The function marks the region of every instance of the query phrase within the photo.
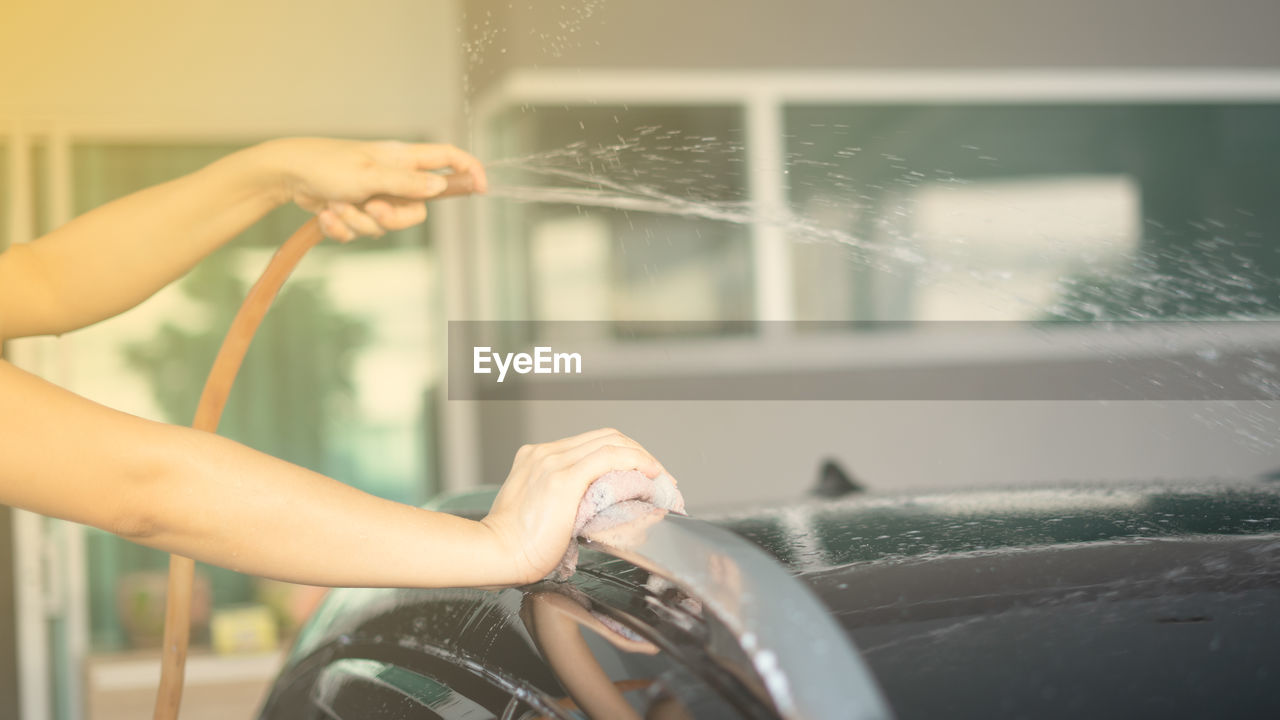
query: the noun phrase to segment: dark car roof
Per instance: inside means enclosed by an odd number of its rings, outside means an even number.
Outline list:
[[[1280,692],[1271,689],[1271,676],[1280,671],[1280,624],[1272,620],[1280,609],[1280,492],[1273,484],[1220,482],[1190,485],[1153,483],[876,496],[854,495],[701,516],[759,546],[820,599],[824,610],[860,650],[855,675],[865,662],[893,713],[900,717],[1200,717],[1207,714],[1280,715]],[[555,716],[555,698],[568,696],[558,677],[547,669],[520,618],[528,591],[341,590],[333,593],[303,633],[263,715],[272,719],[295,716],[278,712],[326,665],[347,658],[389,657],[425,676],[453,678],[498,716],[517,697],[543,716]],[[654,587],[634,564],[588,550],[572,587],[598,609],[660,641],[663,662],[688,668],[701,690],[684,695],[705,703],[693,717],[769,717],[781,711],[758,698],[769,695],[758,669],[761,648],[746,648],[730,622],[688,611],[679,598]],[[485,494],[453,505],[462,514],[488,505]],[[643,675],[672,678],[672,671],[642,660]],[[824,692],[853,693],[855,677]],[[850,718],[861,700],[849,695]]]
[[[725,516],[718,519],[786,564],[817,593],[856,644],[898,717],[1280,717],[1280,693],[1273,687],[1280,667],[1280,493],[1273,483],[1217,482],[1190,484],[1142,484],[926,494],[887,498],[855,496],[835,501],[807,501],[768,511]]]
[[[778,506],[699,516],[728,528],[767,551],[794,572],[804,573],[869,562],[890,562],[961,553],[996,552],[1020,548],[1203,535],[1235,536],[1280,533],[1280,483],[1249,481],[1219,481],[1207,483],[1171,483],[1079,484],[1040,488],[1003,488],[880,496],[854,493],[838,499],[804,499]]]

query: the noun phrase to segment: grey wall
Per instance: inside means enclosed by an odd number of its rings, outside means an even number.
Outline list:
[[[1062,481],[1173,480],[1251,476],[1280,468],[1280,457],[1272,443],[1249,438],[1255,432],[1275,434],[1280,427],[1280,409],[1202,403],[964,402],[533,402],[518,407],[529,441],[551,440],[597,426],[615,426],[639,440],[675,475],[691,508],[758,502],[796,496],[816,484],[820,462],[832,457],[873,490],[886,491],[1049,484]],[[494,482],[502,479],[518,441],[513,436],[506,447],[493,446]]]
[[[1094,67],[1274,66],[1280,63],[1280,43],[1276,43],[1274,29],[1280,26],[1280,4],[1270,0],[1230,0],[1210,3],[1197,0],[915,0],[736,0],[576,0],[562,4],[475,0],[465,4],[466,29],[474,58],[469,64],[475,89],[515,67],[772,68],[831,67],[890,68],[1067,66]]]
[[[1196,365],[1188,358],[1125,359],[1118,354],[1089,359],[874,367],[815,372],[797,368],[785,373],[697,371],[672,378],[596,375],[559,379],[542,386],[522,386],[521,392],[557,400],[482,402],[487,480],[501,481],[519,444],[551,440],[602,426],[616,426],[648,447],[678,478],[692,508],[775,500],[798,495],[814,485],[823,460],[834,459],[873,490],[891,491],[1151,479],[1186,481],[1260,476],[1280,470],[1280,406],[1245,399],[1263,397],[1255,387],[1231,386],[1237,370],[1262,356],[1250,348],[1235,359]],[[1054,400],[1079,397],[1106,398],[1093,401]],[[894,398],[880,401],[820,398],[874,398]],[[485,392],[500,394],[491,383]]]

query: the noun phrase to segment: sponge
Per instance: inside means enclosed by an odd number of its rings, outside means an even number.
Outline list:
[[[664,517],[668,512],[685,513],[684,499],[676,487],[675,480],[665,473],[651,479],[636,470],[607,472],[590,485],[579,505],[574,525],[573,538],[564,556],[548,578],[559,581],[567,580],[575,572],[578,555],[577,538],[585,538],[617,547],[626,547],[636,544],[642,537],[643,530]]]

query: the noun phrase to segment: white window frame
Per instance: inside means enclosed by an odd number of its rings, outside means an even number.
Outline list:
[[[968,70],[785,70],[677,71],[520,68],[512,71],[479,96],[475,102],[478,152],[490,160],[491,131],[501,114],[527,105],[736,106],[744,110],[749,200],[762,217],[785,217],[790,211],[782,172],[785,156],[782,114],[789,104],[932,104],[949,102],[990,105],[1151,103],[1280,103],[1280,71],[1272,69],[1131,69],[1127,68]],[[756,320],[793,320],[795,316],[791,254],[786,232],[775,224],[751,226]],[[867,358],[867,340],[832,338],[819,342],[761,343],[751,349],[751,370],[805,366],[849,367],[850,358]],[[681,372],[732,373],[745,343],[740,339],[725,339],[663,348],[661,355]],[[499,292],[493,272],[496,241],[487,213],[480,211],[474,219],[477,229],[475,275],[471,278],[479,320],[498,320]],[[882,362],[915,362],[925,353],[940,363],[971,358],[963,348],[955,359],[924,350],[919,344],[894,341],[870,355]],[[1044,346],[1004,343],[1008,359],[1043,356]],[[653,364],[634,363],[622,355],[636,355],[634,344],[608,366],[635,367],[638,373],[660,374]],[[593,352],[612,354],[608,346]]]

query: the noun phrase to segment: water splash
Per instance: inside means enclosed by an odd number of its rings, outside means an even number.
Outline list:
[[[722,200],[677,195],[659,188],[656,183],[638,180],[621,181],[601,169],[621,167],[625,153],[644,147],[638,138],[589,150],[581,143],[550,151],[487,163],[492,172],[512,171],[569,182],[577,185],[546,185],[491,182],[489,196],[522,202],[553,203],[706,219],[747,226],[772,227],[784,230],[792,242],[824,242],[838,244],[855,252],[855,260],[888,272],[894,272],[898,264],[923,265],[927,258],[909,243],[895,244],[873,242],[787,211],[767,213],[750,201]],[[716,142],[714,138],[700,138],[697,143],[684,145],[658,144],[656,150],[692,152],[708,152],[715,149],[734,151],[739,147]],[[671,160],[655,153],[644,153],[643,158],[652,164]]]
[[[495,175],[491,196],[526,203],[562,204],[684,217],[782,230],[790,242],[834,245],[849,251],[845,260],[919,288],[932,287],[944,290],[956,279],[975,282],[990,290],[1008,286],[1006,300],[1026,308],[1030,319],[1086,321],[1217,317],[1242,320],[1271,314],[1273,282],[1264,269],[1235,252],[1223,233],[1243,231],[1224,219],[1207,218],[1194,226],[1206,234],[1189,248],[1138,242],[1168,231],[1149,220],[1140,236],[1117,239],[1118,246],[1082,250],[1065,241],[1054,244],[1029,236],[1024,243],[1037,248],[1040,263],[1060,267],[1057,276],[1044,279],[1050,286],[1046,297],[1021,297],[1015,287],[1022,265],[1001,266],[1000,258],[976,257],[963,237],[927,239],[912,231],[916,191],[925,187],[963,186],[973,182],[941,167],[922,173],[909,157],[880,153],[897,176],[860,181],[831,160],[863,155],[863,147],[848,147],[824,161],[788,152],[783,170],[790,202],[820,186],[806,205],[812,214],[799,213],[794,205],[769,209],[744,198],[746,189],[717,176],[730,168],[745,168],[746,150],[740,143],[653,126],[636,127],[631,134],[606,143],[575,142],[559,148],[487,163]],[[874,239],[849,230],[851,217],[873,217]],[[803,178],[791,173],[805,168]]]

